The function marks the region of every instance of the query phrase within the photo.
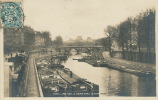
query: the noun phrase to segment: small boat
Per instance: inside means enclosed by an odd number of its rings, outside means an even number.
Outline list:
[[[78,60],[82,58],[80,58],[71,58],[74,60]]]
[[[136,74],[140,76],[146,76],[144,77],[149,76],[154,76],[154,74],[152,72],[148,71],[141,71]]]
[[[78,59],[78,62],[85,62],[87,60],[85,59],[81,58],[83,59]]]

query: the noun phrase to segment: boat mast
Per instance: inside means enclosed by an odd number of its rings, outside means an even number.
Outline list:
[[[51,66],[52,64],[52,40],[51,42]]]

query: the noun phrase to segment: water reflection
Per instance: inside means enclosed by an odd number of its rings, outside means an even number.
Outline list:
[[[140,96],[144,96],[144,94],[147,94],[145,96],[155,96],[156,94],[156,82],[154,78],[149,78],[151,77],[147,78],[140,78],[138,79],[139,85],[138,89],[140,90],[139,93]]]
[[[86,63],[82,62],[78,62],[77,60],[73,60],[73,58],[78,57],[80,57],[80,55],[74,55],[70,57],[69,58],[65,63],[64,62],[65,67],[69,68],[71,70],[77,75],[83,78],[87,79],[87,80],[99,85],[100,95],[101,96],[155,96],[156,94],[156,83],[155,78],[138,77],[134,75],[123,72],[122,72],[115,70],[109,69],[105,67],[94,67]]]

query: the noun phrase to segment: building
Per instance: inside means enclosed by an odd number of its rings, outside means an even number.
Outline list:
[[[83,42],[82,36],[77,36],[76,40],[74,41]]]
[[[5,52],[9,52],[18,50],[22,49],[22,48],[24,45],[24,34],[21,29],[17,30],[17,29],[4,28],[4,50]]]
[[[93,42],[93,39],[91,37],[87,37],[86,43],[87,42]]]
[[[14,71],[14,63],[12,62],[6,62],[5,60],[4,65],[4,77],[5,75],[4,82],[4,96],[7,97],[15,97],[17,95],[15,91],[14,93],[15,89],[16,91],[17,89],[14,84],[16,83],[18,76],[18,74],[15,74]]]
[[[37,48],[45,46],[45,40],[42,36],[40,32],[35,32],[36,34],[35,35],[35,39],[34,46]]]

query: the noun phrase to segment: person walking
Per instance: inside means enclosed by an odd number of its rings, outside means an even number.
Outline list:
[[[11,57],[12,59],[12,53],[10,53]]]

